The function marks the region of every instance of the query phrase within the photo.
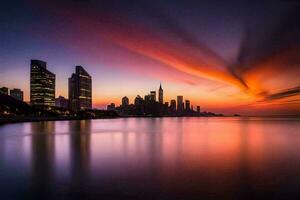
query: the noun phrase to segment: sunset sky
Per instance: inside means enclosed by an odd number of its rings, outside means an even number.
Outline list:
[[[119,104],[122,97],[127,95],[132,103],[136,95],[144,96],[151,90],[158,90],[160,81],[164,89],[165,101],[169,101],[179,95],[183,95],[185,99],[190,99],[193,106],[200,105],[203,111],[209,111],[226,114],[261,115],[273,115],[300,114],[300,5],[297,1],[254,3],[239,2],[221,3],[211,0],[206,3],[198,1],[181,1],[167,0],[163,1],[89,0],[31,0],[25,1],[3,0],[0,7],[0,87],[21,88],[25,93],[25,100],[29,102],[29,89],[30,59],[39,59],[47,62],[47,68],[56,75],[56,96],[68,96],[68,79],[75,69],[75,65],[81,65],[89,72],[93,79],[93,107],[104,108],[111,102]]]

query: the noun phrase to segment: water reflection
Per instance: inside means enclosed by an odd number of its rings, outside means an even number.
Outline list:
[[[205,119],[195,118],[153,118],[149,119],[137,118],[133,119],[93,120],[46,122],[39,122],[7,125],[0,127],[0,158],[1,194],[6,198],[58,199],[99,199],[99,197],[139,199],[189,199],[202,197],[207,198],[237,199],[274,198],[279,195],[286,197],[299,197],[300,194],[296,188],[300,185],[300,135],[300,123],[296,120],[289,120],[222,118]]]

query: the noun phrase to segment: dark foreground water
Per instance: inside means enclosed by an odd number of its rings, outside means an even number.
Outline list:
[[[130,118],[124,119],[42,122],[12,124],[0,126],[0,199],[130,199],[268,199],[300,199],[300,119],[224,118]]]

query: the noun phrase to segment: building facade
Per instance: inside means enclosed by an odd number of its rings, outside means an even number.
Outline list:
[[[144,101],[147,103],[149,103],[151,98],[149,94],[144,96]]]
[[[134,105],[137,106],[142,105],[144,102],[143,98],[139,95],[138,94],[134,101]]]
[[[31,60],[30,82],[30,104],[32,105],[51,108],[55,105],[55,74],[47,70],[46,62],[38,60]]]
[[[59,97],[55,99],[55,106],[61,108],[66,108],[66,110],[69,106],[68,99],[64,98],[66,97],[60,96]]]
[[[160,104],[163,104],[163,90],[161,84],[160,85],[158,92],[159,96],[158,94],[158,99]]]
[[[176,100],[172,99],[170,103],[170,111],[173,113],[177,112],[176,111]]]
[[[156,101],[156,91],[150,91],[150,101]]]
[[[122,98],[122,106],[125,107],[129,105],[129,100],[127,96],[126,96]]]
[[[191,109],[190,104],[190,100],[185,100],[185,109],[186,111],[190,111]]]
[[[197,113],[200,114],[200,106],[197,106]]]
[[[116,109],[116,107],[114,103],[109,104],[111,105],[107,105],[107,110],[110,111],[115,111]]]
[[[81,110],[92,109],[92,78],[86,71],[82,66],[75,66],[75,71],[69,79],[69,108],[72,110],[76,112]]]
[[[23,91],[19,89],[13,88],[15,89],[10,90],[10,96],[20,101],[23,101]]]
[[[177,96],[177,112],[182,112],[184,107],[183,98],[183,96]]]

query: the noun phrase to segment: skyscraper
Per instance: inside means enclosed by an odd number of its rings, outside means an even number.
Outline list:
[[[190,100],[185,100],[185,109],[186,111],[190,111],[191,107],[190,109]]]
[[[37,60],[31,60],[30,84],[30,102],[32,105],[46,107],[46,108],[50,108],[55,105],[55,74],[47,70],[47,63],[43,61]]]
[[[156,91],[150,91],[150,100],[152,101],[156,101]]]
[[[148,103],[149,103],[150,99],[151,99],[150,95],[145,95],[144,98],[145,102]]]
[[[143,104],[144,101],[143,98],[139,95],[138,94],[134,101],[134,105],[137,106]]]
[[[200,114],[200,106],[197,106],[197,113]]]
[[[122,99],[122,106],[125,107],[129,105],[129,100],[127,96],[124,96]]]
[[[170,105],[170,110],[173,114],[174,113],[176,112],[176,100],[172,99],[174,100],[171,100]]]
[[[183,96],[177,96],[177,110],[178,112],[182,112],[183,110],[184,105],[183,102]]]
[[[163,90],[160,82],[159,92],[158,90],[159,96],[158,95],[159,101],[160,102],[158,103],[163,104]]]
[[[13,97],[18,100],[23,101],[23,91],[22,91],[19,89],[13,88],[15,89],[10,90],[10,96]]]
[[[75,73],[73,73],[71,77],[69,79],[69,103],[70,109],[76,112],[81,110],[92,109],[92,79],[91,77],[85,70],[82,66],[76,66]]]

